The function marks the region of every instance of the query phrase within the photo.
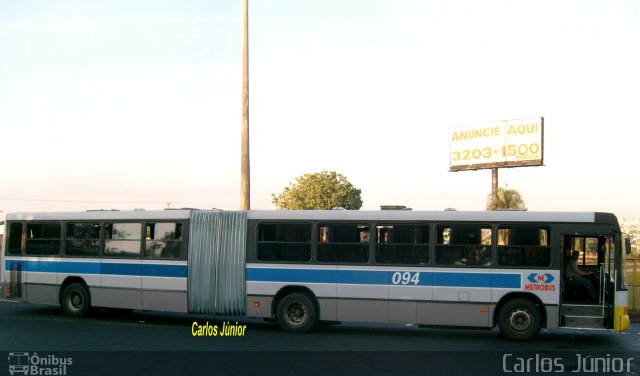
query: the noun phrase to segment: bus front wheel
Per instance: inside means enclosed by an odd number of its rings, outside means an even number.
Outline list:
[[[87,288],[81,283],[70,283],[64,290],[62,296],[61,304],[64,311],[68,316],[75,317],[82,317],[88,312],[90,305],[90,297]]]
[[[292,333],[303,333],[309,331],[315,324],[317,320],[317,312],[316,307],[313,301],[307,294],[301,293],[293,293],[284,297],[277,305],[277,320],[282,328],[286,331]]]
[[[541,315],[538,306],[530,300],[522,298],[518,298],[507,302],[499,311],[498,324],[502,335],[508,339],[521,340],[525,340],[531,338],[537,334],[541,327]]]

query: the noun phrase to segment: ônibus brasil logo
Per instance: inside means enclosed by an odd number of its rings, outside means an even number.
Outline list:
[[[530,273],[526,280],[531,283],[525,284],[525,290],[534,291],[549,291],[551,292],[556,291],[556,284],[553,284],[553,282],[556,278],[552,274],[546,273]]]
[[[31,354],[27,352],[10,352],[8,357],[9,365],[9,374],[13,376],[18,374],[23,375],[67,375],[68,367],[72,365],[73,361],[71,357],[60,357],[53,355],[40,356],[36,353]]]

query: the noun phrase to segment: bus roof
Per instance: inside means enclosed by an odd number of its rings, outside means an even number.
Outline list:
[[[600,221],[611,223],[617,223],[615,216],[609,213],[585,212],[541,212],[519,211],[413,211],[401,210],[397,211],[391,210],[369,211],[339,210],[313,211],[295,210],[297,211],[249,211],[248,219],[265,220],[269,219],[278,220],[375,220],[391,221],[400,220],[433,221],[455,221],[488,222],[564,222],[589,223]]]
[[[5,220],[10,221],[47,220],[174,220],[189,219],[191,210],[157,210],[152,211],[140,210],[123,211],[107,210],[99,210],[95,211],[75,212],[44,212],[22,213],[8,213]]]
[[[257,220],[334,220],[357,221],[393,221],[404,220],[427,221],[458,221],[481,222],[535,222],[558,223],[591,223],[596,222],[617,224],[616,216],[610,213],[588,212],[551,212],[519,211],[434,211],[380,210],[274,210],[266,210],[248,211],[248,219]],[[16,213],[7,214],[6,221],[47,220],[184,220],[189,219],[193,210],[182,209],[180,210],[159,210],[147,211],[143,210],[123,211],[52,212]]]

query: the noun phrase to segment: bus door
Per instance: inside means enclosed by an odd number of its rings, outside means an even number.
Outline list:
[[[614,328],[612,319],[615,295],[615,279],[616,275],[615,252],[615,237],[611,234],[580,234],[562,235],[562,268],[563,284],[561,300],[561,325],[568,327],[599,328]],[[574,262],[580,272],[590,274],[582,276],[575,276],[572,270]]]
[[[26,298],[23,293],[23,284],[27,281],[25,280],[26,268],[26,262],[20,258],[15,258],[12,256],[20,256],[22,251],[23,229],[23,223],[11,223],[6,227],[7,235],[4,263],[2,267],[4,270],[3,276],[4,280],[6,297],[10,299],[19,299],[21,300]]]
[[[9,276],[9,282],[8,293],[7,297],[11,299],[18,299],[23,297],[22,291],[23,277],[23,261],[7,261],[6,263],[8,268],[7,269]]]

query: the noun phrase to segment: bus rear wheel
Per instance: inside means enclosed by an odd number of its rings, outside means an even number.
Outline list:
[[[317,318],[317,312],[316,307],[313,301],[307,294],[301,293],[293,293],[286,296],[278,303],[276,316],[279,324],[286,331],[292,333],[303,333],[308,331],[316,324]]]
[[[502,335],[508,339],[519,340],[525,340],[534,337],[539,331],[541,327],[541,315],[538,306],[530,300],[522,298],[518,298],[507,302],[500,310],[498,320],[498,324]]]
[[[70,283],[64,290],[62,295],[61,304],[64,311],[68,316],[75,317],[84,317],[90,308],[90,299],[89,292],[83,283]]]

